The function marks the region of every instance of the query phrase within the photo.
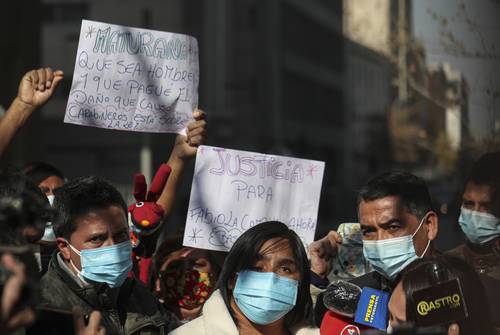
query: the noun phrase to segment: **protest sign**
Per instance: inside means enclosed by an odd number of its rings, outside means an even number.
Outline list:
[[[182,133],[186,126],[192,119],[192,111],[197,107],[198,99],[199,70],[198,59],[198,46],[195,38],[185,35],[121,26],[92,21],[83,20],[80,33],[80,37],[73,78],[64,121],[68,123],[111,129],[147,132],[165,132]]]
[[[306,245],[313,241],[316,227],[318,210],[324,167],[324,162],[270,155],[205,146],[200,146],[198,150],[184,236],[184,245],[199,248],[225,251],[229,250],[235,241],[243,232],[260,223],[273,220],[282,222],[297,233]]]

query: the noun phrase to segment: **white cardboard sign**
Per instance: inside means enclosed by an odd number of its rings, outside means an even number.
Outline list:
[[[64,122],[82,125],[111,129],[146,132],[165,132],[182,133],[186,126],[192,119],[192,111],[197,107],[199,77],[198,46],[195,38],[185,35],[115,25],[92,21],[82,20],[80,36],[71,90],[69,95]]]
[[[226,149],[208,146],[201,146],[198,150],[183,242],[185,246],[215,250],[228,251],[239,236],[251,227],[260,223],[271,220],[283,222],[298,234],[306,245],[313,241],[317,222],[317,218],[324,167],[324,162]]]

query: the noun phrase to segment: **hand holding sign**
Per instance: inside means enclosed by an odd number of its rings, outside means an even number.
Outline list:
[[[186,131],[186,135],[181,134],[177,135],[173,152],[176,158],[184,160],[194,157],[196,154],[198,146],[204,143],[206,139],[206,125],[207,125],[205,112],[199,109],[198,109],[193,112],[194,121],[190,122],[187,126]]]
[[[234,242],[242,233],[255,225],[267,221],[281,221],[298,234],[306,244],[312,242],[315,231],[324,166],[323,162],[248,152],[205,146],[199,146],[184,237],[184,245],[200,248],[225,251],[229,250]]]
[[[167,132],[182,133],[186,126],[192,119],[192,111],[197,107],[199,75],[198,60],[198,47],[196,39],[190,36],[121,26],[91,21],[83,20],[72,85],[66,111],[65,122],[77,124],[111,129],[148,132]]]

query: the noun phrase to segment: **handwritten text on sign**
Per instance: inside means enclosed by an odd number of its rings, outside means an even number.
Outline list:
[[[192,117],[192,111],[197,107],[199,78],[198,47],[196,39],[190,36],[114,25],[91,21],[83,20],[82,23],[73,79],[64,121],[68,123],[112,129],[148,132],[168,132],[181,133]]]
[[[235,241],[243,232],[260,223],[271,220],[283,222],[296,232],[307,245],[314,239],[324,166],[324,162],[246,152],[207,146],[201,146],[198,150],[184,237],[184,245],[200,248],[228,251]]]

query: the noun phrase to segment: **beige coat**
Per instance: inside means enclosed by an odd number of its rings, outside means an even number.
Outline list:
[[[238,335],[239,333],[237,328],[224,302],[219,290],[216,290],[203,306],[202,315],[190,322],[170,332],[171,335]],[[290,331],[294,335],[320,335],[318,328],[298,327]]]

